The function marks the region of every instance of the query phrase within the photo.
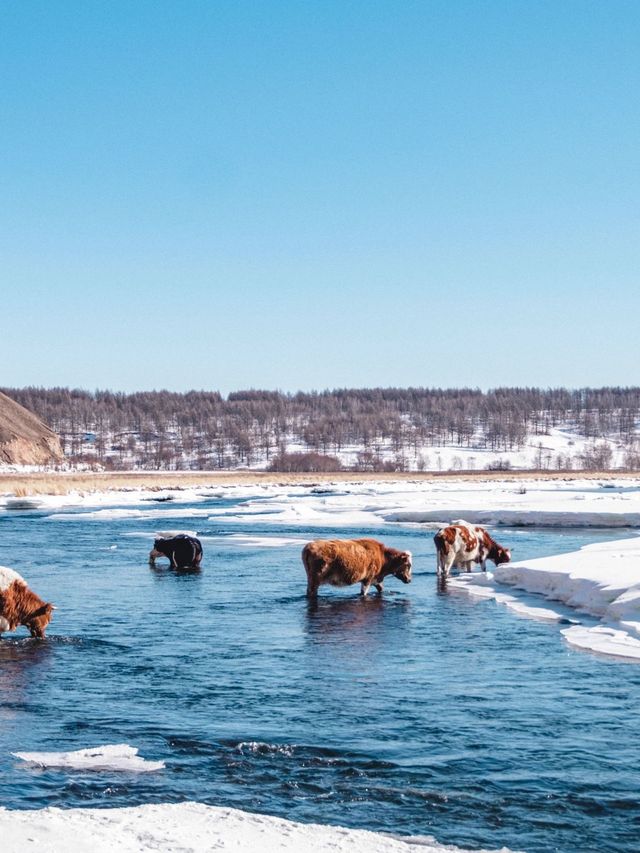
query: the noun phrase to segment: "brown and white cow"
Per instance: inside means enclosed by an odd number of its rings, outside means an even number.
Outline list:
[[[0,567],[0,633],[13,630],[20,625],[26,626],[33,638],[44,638],[45,630],[51,619],[54,606],[45,602],[30,589],[23,578],[15,571],[6,567]]]
[[[387,576],[392,575],[407,584],[411,581],[411,553],[388,547],[374,539],[365,538],[352,540],[316,540],[307,544],[302,551],[302,559],[307,575],[307,597],[316,598],[319,585],[347,586],[356,583],[361,583],[361,595],[366,596],[372,584],[380,594],[383,590],[383,582]]]
[[[486,560],[490,559],[497,565],[511,561],[511,551],[504,548],[494,541],[485,529],[479,526],[470,524],[462,520],[458,520],[450,525],[440,529],[434,537],[437,554],[437,574],[447,577],[452,567],[461,567],[470,573],[472,564],[481,564],[482,571],[486,571]]]

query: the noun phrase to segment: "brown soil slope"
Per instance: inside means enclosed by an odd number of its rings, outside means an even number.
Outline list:
[[[34,415],[4,394],[0,392],[0,464],[50,465],[63,460],[63,453],[58,436]]]

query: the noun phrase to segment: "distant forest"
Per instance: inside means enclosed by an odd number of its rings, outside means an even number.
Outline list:
[[[573,460],[565,467],[608,468],[604,445],[598,450],[599,439],[612,438],[625,448],[625,468],[640,469],[638,430],[640,411],[640,388],[605,387],[576,389],[499,388],[485,392],[475,389],[436,389],[418,388],[346,389],[306,393],[288,393],[254,390],[232,392],[225,398],[215,391],[121,393],[32,387],[21,389],[3,387],[2,391],[41,418],[61,437],[65,451],[71,462],[96,461],[109,468],[217,469],[243,467],[270,467],[275,470],[333,470],[343,466],[339,459],[349,450],[353,470],[395,470],[420,469],[420,451],[439,446],[477,447],[505,453],[520,449],[533,436],[544,436],[552,427],[565,427],[593,442],[593,456]]]

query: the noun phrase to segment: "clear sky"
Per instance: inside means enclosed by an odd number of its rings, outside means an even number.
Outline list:
[[[353,386],[639,385],[640,265],[640,2],[479,0],[307,0],[255,2],[20,0],[0,7],[0,285],[2,293],[1,386],[54,385],[120,390],[277,388],[287,390]]]

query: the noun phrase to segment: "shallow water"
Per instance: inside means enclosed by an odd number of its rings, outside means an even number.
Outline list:
[[[529,851],[628,851],[636,849],[640,830],[640,749],[637,736],[637,710],[640,705],[640,666],[577,652],[563,642],[557,625],[523,619],[492,602],[477,602],[462,594],[437,593],[432,533],[417,526],[326,527],[230,520],[215,516],[232,502],[217,499],[191,506],[161,505],[154,519],[36,513],[0,514],[0,562],[20,570],[37,592],[58,605],[46,642],[31,641],[23,629],[0,640],[0,777],[3,805],[13,808],[128,805],[190,799],[311,821],[434,836],[441,842]],[[357,589],[322,589],[317,608],[307,605],[300,547],[310,537],[368,534],[414,552],[414,581],[409,587],[390,579],[383,597],[358,598]],[[142,756],[166,761],[166,770],[147,774],[73,772],[30,768],[9,756],[12,751],[66,750],[122,741],[138,747]],[[498,538],[520,559],[572,550],[585,543],[624,537],[621,531],[503,529]],[[197,529],[206,550],[201,573],[180,573],[148,566],[147,557],[155,530]]]

